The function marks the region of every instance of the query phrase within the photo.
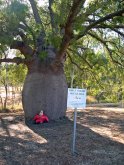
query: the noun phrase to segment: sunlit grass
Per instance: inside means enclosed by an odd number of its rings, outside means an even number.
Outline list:
[[[22,103],[18,103],[20,104],[8,105],[7,105],[5,109],[0,105],[0,110],[1,114],[3,112],[7,113],[5,112],[16,112],[23,111]]]

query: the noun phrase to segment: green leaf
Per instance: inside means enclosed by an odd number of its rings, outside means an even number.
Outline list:
[[[40,52],[38,56],[39,56],[40,60],[43,61],[47,56],[49,54],[45,51],[41,51],[43,52]]]

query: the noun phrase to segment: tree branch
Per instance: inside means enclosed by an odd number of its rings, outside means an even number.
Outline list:
[[[106,17],[103,17],[93,23],[88,26],[88,30],[89,30],[93,27],[94,27],[100,23],[101,23],[107,20],[111,19],[116,16],[122,16],[123,12],[124,14],[124,9],[118,11],[105,16]]]
[[[54,14],[52,9],[52,5],[54,1],[55,0],[49,0],[49,7],[48,8],[50,13],[51,23],[53,33],[55,28],[56,33],[57,32],[54,20]]]
[[[30,29],[32,28],[28,26],[26,22],[24,22],[25,27],[28,29],[33,39],[34,48],[36,48],[36,38],[34,33],[32,29]]]
[[[12,58],[8,58],[0,59],[0,63],[4,62],[9,63],[16,63],[18,65],[22,63],[24,64],[26,61],[26,60],[19,57],[13,57],[15,58],[10,59]]]
[[[20,23],[18,27],[18,28],[23,30],[26,31],[27,30],[27,26],[26,28],[24,21],[23,23]]]
[[[124,14],[124,9],[117,11],[113,13],[109,14],[104,17],[100,18],[100,19],[92,23],[88,26],[87,26],[83,32],[81,33],[83,34],[78,34],[80,35],[76,36],[76,40],[80,39],[81,38],[85,35],[86,35],[86,34],[90,29],[94,28],[99,24],[103,22],[113,18],[117,16],[122,16],[123,12]]]
[[[20,30],[16,33],[22,38],[23,42],[27,43],[27,36],[22,32],[24,31]]]
[[[114,29],[112,28],[117,29],[124,29],[124,25],[111,25],[113,26],[107,25],[98,25],[94,27],[95,29],[100,28],[104,29],[109,28]]]
[[[34,0],[29,0],[30,3],[33,11],[34,17],[36,23],[41,25],[41,30],[37,39],[37,45],[36,43],[37,49],[38,50],[39,50],[41,45],[43,46],[44,42],[45,33],[44,29],[40,16],[38,12],[38,9]]]
[[[67,48],[72,38],[72,33],[73,35],[72,30],[73,32],[72,26],[74,22],[74,19],[77,15],[79,11],[79,10],[83,4],[84,4],[85,0],[73,0],[73,3],[68,16],[67,21],[65,25],[65,32],[63,37],[62,42],[60,46],[60,48],[58,52],[56,57],[56,61],[62,61],[62,59]]]
[[[102,89],[103,87],[100,83],[96,77],[96,73],[92,71],[92,69],[85,68],[81,68],[77,63],[73,61],[71,56],[70,56],[68,52],[68,56],[72,64],[74,64],[79,70],[83,71],[86,70],[84,71],[88,70],[88,73],[90,73],[94,79],[99,85]]]
[[[104,29],[108,28],[112,30],[113,31],[114,31],[120,35],[120,36],[124,37],[124,33],[121,32],[117,29],[124,29],[124,25],[111,25],[113,26],[107,25],[99,25],[93,28],[97,29],[100,28],[100,29]]]
[[[31,47],[27,45],[22,41],[14,41],[10,47],[10,49],[16,49],[20,51],[25,57],[26,58],[32,57],[34,55],[34,51]]]
[[[121,32],[116,29],[113,29],[113,31],[114,31],[120,35],[120,36],[124,37],[124,33]]]
[[[100,38],[99,37],[92,33],[88,32],[88,34],[94,38],[102,43],[105,47],[108,52],[111,59],[113,63],[115,63],[123,67],[123,65],[118,61],[114,59],[112,55],[112,51],[111,51],[106,43],[106,41],[104,41]]]
[[[88,67],[92,69],[93,67],[89,62],[78,53],[78,50],[76,53],[74,50],[70,49],[68,49],[74,53],[78,54],[78,55],[88,66]]]
[[[72,64],[74,64],[79,70],[83,71],[87,69],[88,68],[81,68],[77,63],[73,61],[71,55],[70,57],[69,53],[67,53],[70,60]]]
[[[37,22],[35,23],[42,24],[42,22],[39,14],[38,11],[36,4],[34,0],[29,0],[30,3],[33,11],[35,21]]]

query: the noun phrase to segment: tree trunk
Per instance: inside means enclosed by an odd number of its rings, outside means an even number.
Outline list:
[[[4,85],[5,89],[5,94],[4,107],[3,107],[5,111],[7,107],[8,92],[6,81]]]
[[[50,118],[48,119],[55,120],[64,117],[66,112],[67,106],[67,85],[65,76],[63,71],[62,73],[56,74],[52,71],[47,71],[49,72],[38,72],[28,73],[26,78],[25,81],[22,94],[22,101],[25,114],[25,118],[26,120],[30,120],[38,113],[42,110],[43,110],[45,114]]]

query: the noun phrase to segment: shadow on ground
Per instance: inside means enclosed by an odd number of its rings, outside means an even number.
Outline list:
[[[107,135],[103,136],[96,132],[91,129],[93,127],[98,127],[103,126],[107,128],[110,125],[115,126],[113,125],[118,125],[119,130],[121,135],[124,131],[124,122],[120,116],[121,115],[124,117],[124,114],[108,114],[106,111],[94,111],[90,110],[88,111],[78,112],[77,123],[78,121],[77,127],[76,148],[77,154],[73,156],[71,151],[72,145],[73,120],[72,122],[73,112],[68,112],[67,114],[69,118],[60,121],[52,122],[45,124],[36,125],[34,124],[28,124],[28,128],[24,123],[23,114],[19,115],[13,115],[7,116],[5,115],[1,116],[0,131],[1,131],[0,140],[0,165],[124,165],[124,143],[116,141],[108,136]],[[101,131],[102,134],[102,128]]]

